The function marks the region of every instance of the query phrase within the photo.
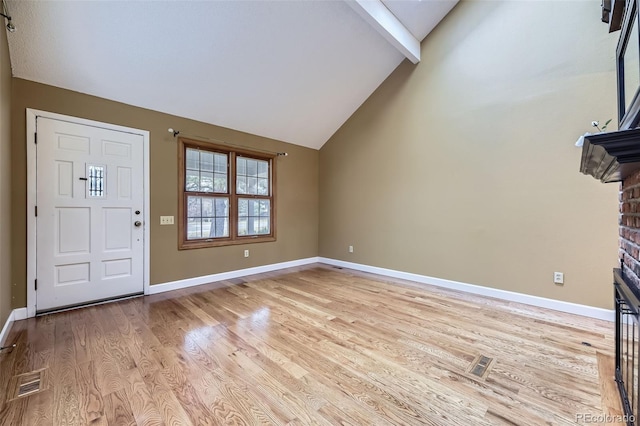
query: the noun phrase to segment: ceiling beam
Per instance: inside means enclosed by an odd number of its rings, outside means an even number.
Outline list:
[[[391,44],[414,64],[420,62],[420,43],[411,33],[380,0],[346,0],[346,3],[355,11],[370,25],[374,28]]]

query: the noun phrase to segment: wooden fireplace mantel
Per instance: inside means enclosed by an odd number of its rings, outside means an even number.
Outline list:
[[[580,170],[584,174],[590,175],[604,183],[618,182],[640,169],[640,128],[595,134],[584,137]]]

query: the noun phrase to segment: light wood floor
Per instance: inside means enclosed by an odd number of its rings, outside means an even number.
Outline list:
[[[16,322],[8,340],[18,344],[12,352],[0,354],[0,425],[150,424],[185,425],[253,424],[464,425],[514,424],[518,425],[583,424],[576,415],[620,414],[612,376],[613,324],[557,312],[322,266],[314,266],[102,305]],[[8,388],[13,376],[42,368],[45,391],[12,400]],[[466,372],[479,354],[494,359],[488,375],[483,380]]]

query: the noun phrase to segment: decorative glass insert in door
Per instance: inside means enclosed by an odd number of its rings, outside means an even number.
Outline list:
[[[88,164],[86,172],[87,176],[87,189],[86,189],[88,197],[97,198],[104,198],[106,194],[106,167],[103,165],[98,165]]]

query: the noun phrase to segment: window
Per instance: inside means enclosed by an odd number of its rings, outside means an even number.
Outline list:
[[[86,176],[88,176],[89,184],[87,187],[87,192],[89,197],[94,198],[105,198],[105,190],[104,186],[105,182],[105,170],[106,166],[102,165],[98,165],[88,164],[87,169]]]
[[[185,139],[179,137],[179,183],[180,187],[179,218],[179,249],[185,249],[269,241],[275,241],[274,192],[275,156],[267,154]]]

